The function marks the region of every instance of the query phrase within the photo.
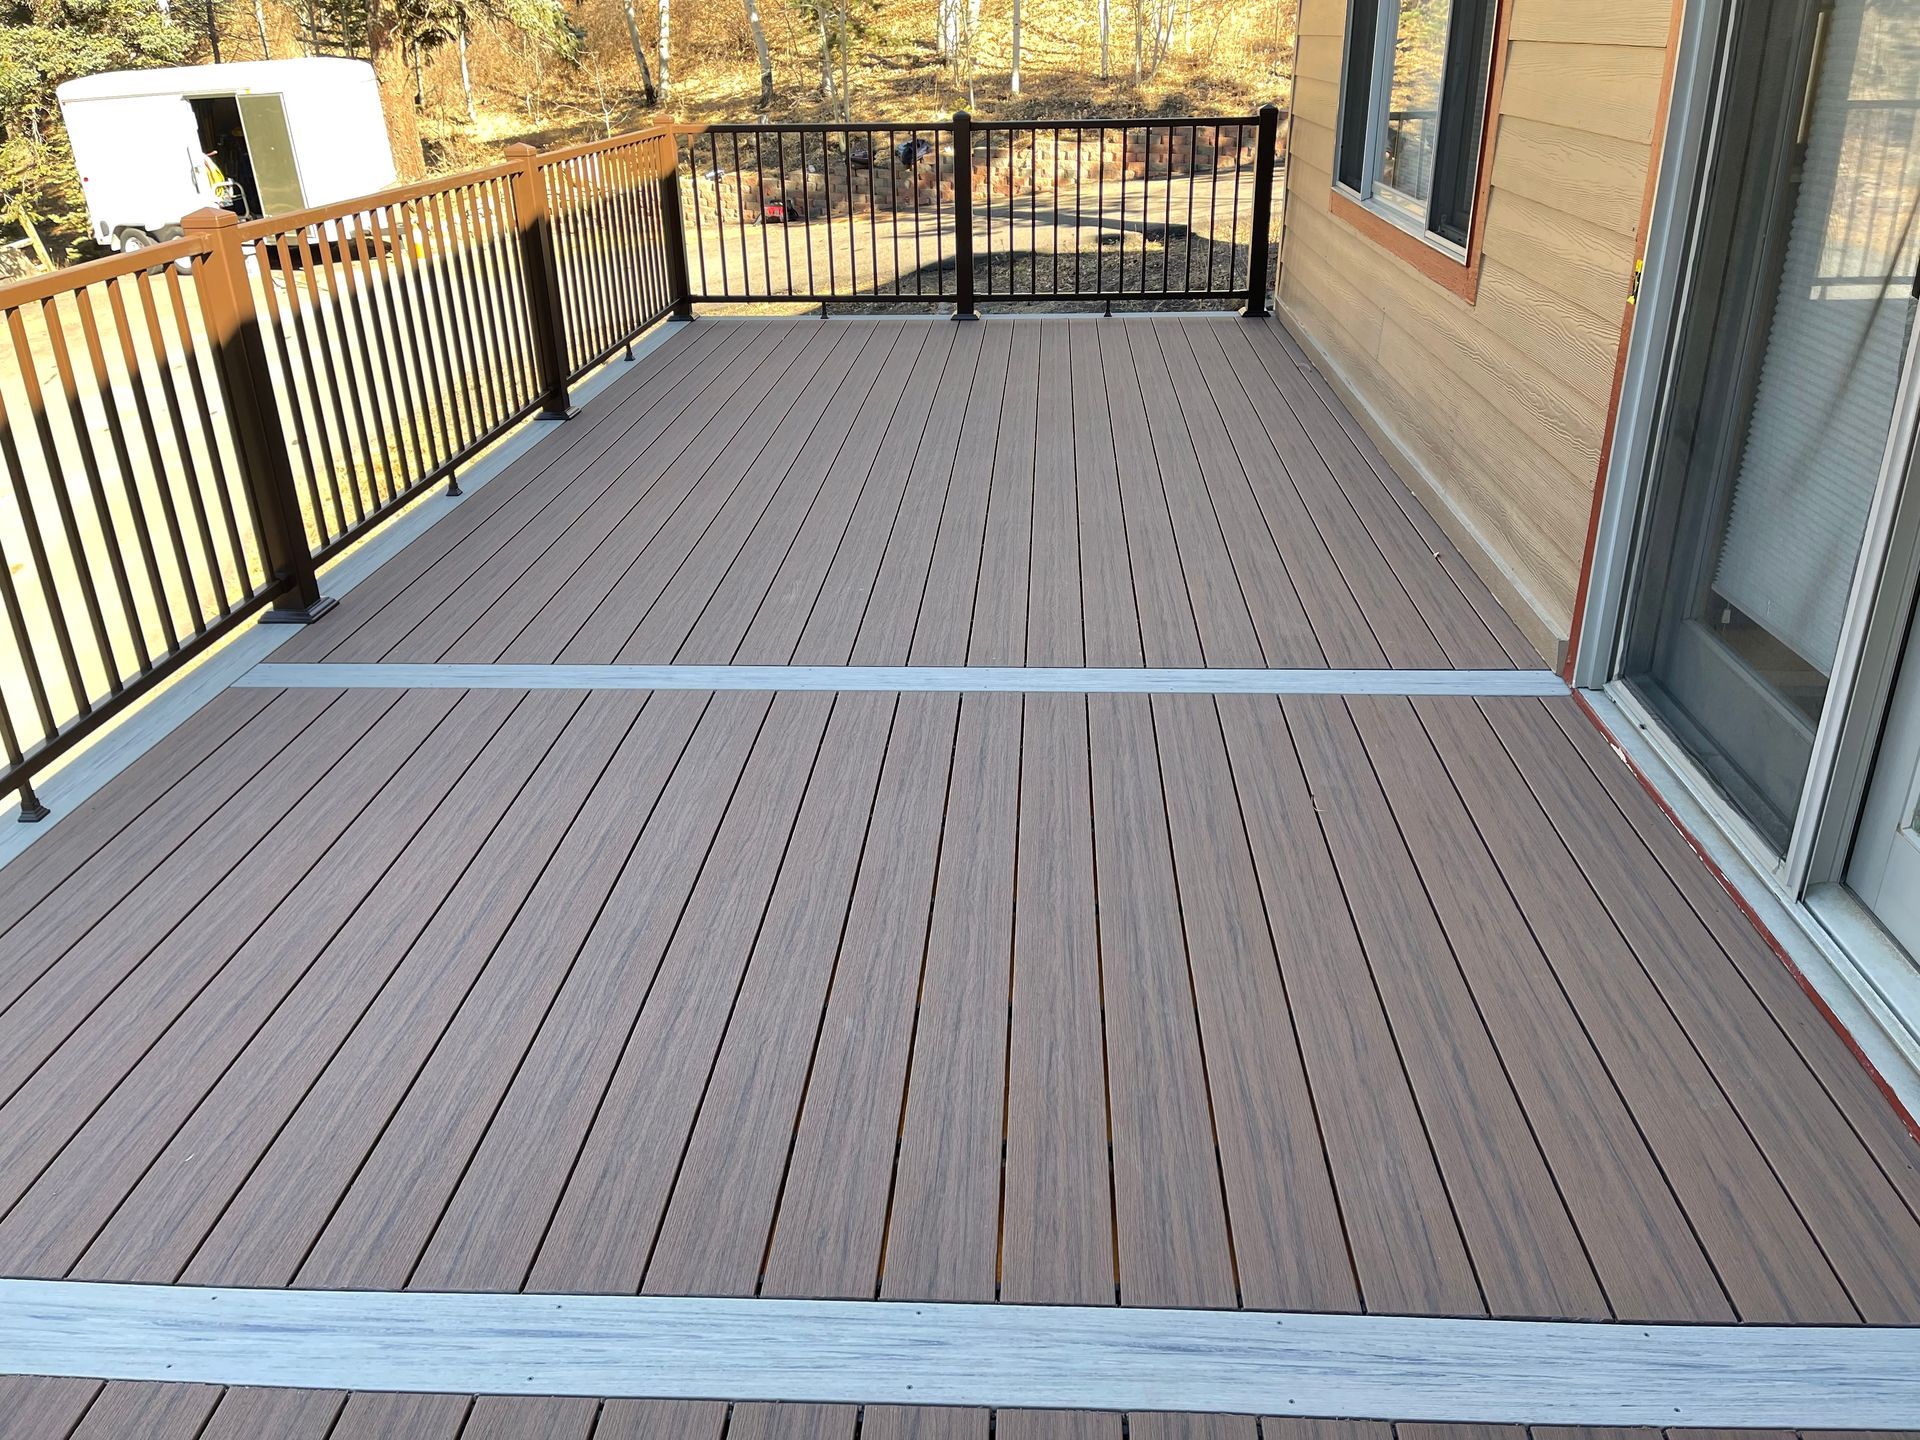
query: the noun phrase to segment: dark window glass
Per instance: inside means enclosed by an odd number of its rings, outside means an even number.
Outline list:
[[[1352,0],[1349,24],[1349,45],[1346,63],[1345,91],[1342,97],[1337,165],[1339,183],[1357,191],[1362,189],[1378,20],[1377,0]]]
[[[1467,244],[1472,209],[1476,196],[1489,78],[1496,0],[1456,0],[1449,38],[1445,87],[1436,153],[1429,229],[1462,247]]]

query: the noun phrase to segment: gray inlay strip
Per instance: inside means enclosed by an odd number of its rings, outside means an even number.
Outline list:
[[[0,1279],[0,1369],[23,1374],[334,1389],[1215,1412],[1522,1424],[1880,1429],[1920,1426],[1920,1329],[1558,1323],[1249,1312],[843,1301],[245,1290]]]
[[[1559,696],[1568,693],[1563,680],[1547,670],[1228,669],[868,666],[429,664],[323,662],[306,664],[260,663],[235,682],[241,686],[272,688],[369,688],[895,691],[1367,695]]]

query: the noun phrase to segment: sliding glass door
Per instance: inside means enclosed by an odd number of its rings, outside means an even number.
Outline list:
[[[1828,693],[1869,514],[1889,453],[1899,379],[1913,333],[1920,160],[1920,4],[1913,0],[1731,0],[1718,60],[1715,112],[1691,218],[1689,273],[1666,367],[1619,671],[1646,705],[1759,833],[1784,854]]]

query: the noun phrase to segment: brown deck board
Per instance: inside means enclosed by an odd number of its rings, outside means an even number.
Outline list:
[[[480,1142],[490,1132],[513,1146],[572,1144],[573,1134],[547,1124],[539,1102],[592,1098],[560,1089],[530,1052],[538,1036],[551,1035],[563,1058],[574,1041],[591,1055],[618,1056],[621,1036],[617,1019],[627,996],[650,979],[699,878],[702,859],[728,809],[725,802],[760,736],[793,741],[804,711],[776,732],[764,699],[718,714],[695,735],[628,853],[610,890],[551,894],[565,918],[524,910],[380,1131],[376,1142],[300,1265],[298,1282],[322,1287],[407,1285],[419,1267],[420,1253],[442,1223],[462,1218],[447,1211],[455,1187],[481,1157]],[[510,1097],[528,1105],[525,1127],[490,1131],[513,1084],[525,1077],[528,1087]],[[536,1243],[547,1216],[541,1214],[530,1237],[522,1230],[499,1236],[501,1259],[524,1273],[532,1255],[519,1256],[509,1244]],[[527,1166],[527,1183],[556,1187],[562,1176],[552,1164]],[[483,1288],[515,1288],[517,1276],[489,1278]],[[775,748],[772,763],[795,761],[795,753]],[[449,1279],[440,1288],[467,1288]],[[482,1244],[482,1264],[494,1254]]]
[[[1375,1012],[1365,988],[1341,980],[1367,975],[1409,1082],[1476,1278],[1493,1313],[1605,1319],[1610,1312],[1548,1167],[1501,1067],[1499,1055],[1433,916],[1419,900],[1410,860],[1394,836],[1351,723],[1337,703],[1304,702],[1287,708],[1244,696],[1220,701],[1243,809],[1254,841],[1273,928],[1300,973],[1301,988],[1320,997],[1319,1016],[1302,1009],[1308,1031],[1321,1030],[1342,999],[1371,1023]],[[1370,1306],[1392,1310],[1404,1276],[1370,1267],[1361,1284]],[[1445,1234],[1432,1253],[1451,1253],[1455,1236]],[[1473,1095],[1471,1107],[1448,1102],[1447,1096]],[[1328,923],[1345,909],[1349,923]]]
[[[589,1138],[588,1151],[529,1284],[535,1289],[642,1288],[649,1294],[754,1294],[814,1050],[818,1020],[834,981],[838,951],[866,841],[896,704],[890,695],[847,695],[838,699],[789,851],[797,862],[784,866],[736,1005],[701,1096],[686,1095],[684,1110],[665,1114],[664,1097],[641,1101],[641,1114],[627,1126],[605,1123]],[[602,1211],[616,1210],[622,1217],[614,1229],[631,1237],[629,1249],[608,1271],[584,1243],[575,1244],[575,1212],[595,1190],[605,1191]],[[678,1175],[645,1161],[646,1147],[630,1137],[660,1133],[660,1148],[679,1146]]]
[[[1116,1295],[1101,970],[1095,912],[1092,798],[1086,697],[1051,695],[1025,697],[1018,818],[1016,891],[1009,1027],[1001,1298],[1013,1302],[1114,1303]]]
[[[683,657],[708,656],[747,663],[785,663],[793,659],[805,633],[855,634],[859,610],[847,617],[855,602],[863,612],[867,593],[898,511],[912,460],[929,417],[931,398],[941,391],[955,343],[954,326],[925,331],[890,408],[865,407],[834,465],[829,481],[764,590],[756,610],[733,648],[731,625],[723,629],[718,620],[704,615],[682,651]]]
[[[1166,376],[1161,404],[1178,399],[1180,412],[1192,415],[1192,423],[1181,423],[1184,442],[1178,447],[1183,458],[1191,451],[1194,467],[1189,477],[1175,477],[1172,482],[1207,499],[1214,511],[1267,665],[1318,665],[1329,653],[1315,631],[1281,548],[1270,531],[1251,472],[1241,465],[1234,430],[1239,425],[1259,434],[1258,424],[1244,410],[1244,395],[1230,379],[1215,386],[1197,379],[1206,373],[1184,329],[1175,325],[1148,327],[1136,343],[1136,352],[1148,356],[1158,389],[1159,377]],[[1338,597],[1358,622],[1357,608],[1342,587]],[[1202,345],[1214,338],[1202,327]],[[1149,346],[1159,349],[1160,358],[1154,361]]]
[[[1358,1310],[1360,1296],[1348,1250],[1364,1250],[1370,1232],[1343,1230],[1334,1182],[1357,1183],[1349,1164],[1414,1187],[1431,1163],[1409,1096],[1384,1073],[1365,1086],[1323,1088],[1316,1105],[1301,1056],[1348,1035],[1363,1050],[1368,1019],[1357,1004],[1348,1009],[1335,1034],[1321,1035],[1328,1004],[1342,1005],[1337,978],[1306,973],[1277,959],[1269,918],[1213,699],[1204,696],[1154,696],[1151,706],[1183,939],[1199,1024],[1242,1303],[1263,1309]],[[1445,1301],[1424,1295],[1421,1280],[1443,1271],[1451,1255],[1418,1222],[1410,1244],[1382,1261],[1406,1274],[1409,1290],[1429,1301],[1387,1306],[1396,1309],[1472,1306],[1478,1301],[1461,1253],[1459,1292]],[[1424,1206],[1363,1205],[1369,1215],[1413,1217]],[[1282,929],[1280,943],[1293,959],[1293,936]],[[1427,1200],[1445,1204],[1436,1184]]]
[[[11,1093],[68,1034],[119,985],[150,945],[172,932],[188,914],[205,912],[207,924],[251,928],[272,884],[291,886],[365,801],[387,757],[353,749],[387,711],[398,711],[404,725],[430,725],[442,709],[392,691],[361,691],[328,704],[323,694],[305,744],[290,746],[263,765],[206,824],[175,846],[126,898],[68,946],[49,945],[37,955],[5,946],[0,962],[9,978],[0,1033],[0,1092]],[[320,783],[343,757],[349,772],[338,787]]]
[[[1332,389],[1279,321],[1268,321],[1272,336],[1306,377],[1307,382],[1361,454],[1385,490],[1515,665],[1530,666],[1540,663],[1542,658],[1432,515],[1428,513],[1380,451],[1364,427],[1337,398]]]
[[[1859,1313],[1762,1151],[1644,972],[1630,962],[1604,905],[1581,877],[1546,814],[1541,810],[1474,707],[1424,706],[1423,716],[1500,867],[1610,1072],[1634,1111],[1742,1319],[1807,1322],[1854,1322]],[[1737,1215],[1728,1209],[1727,1197],[1738,1197]]]
[[[1876,1324],[1911,1324],[1920,1318],[1920,1278],[1910,1267],[1911,1219],[1895,1190],[1759,1000],[1743,985],[1726,983],[1720,952],[1705,926],[1670,885],[1647,885],[1650,862],[1631,829],[1584,766],[1568,765],[1564,737],[1538,703],[1481,702],[1484,713],[1681,1029],[1702,1058],[1784,1185],[1864,1319]]]
[[[996,1298],[1001,1210],[1001,1156],[1007,1100],[1007,1035],[1010,998],[1022,716],[1020,695],[962,696],[945,815],[947,838],[941,849],[927,943],[929,962],[922,979],[888,1223],[881,1296],[987,1302]]]
[[[0,879],[0,1273],[142,1281],[1228,1306],[1683,1321],[1920,1319],[1920,1150],[1838,1038],[1571,701],[1164,695],[241,691],[222,697],[100,791]],[[521,457],[281,655],[392,655],[826,663],[1506,665],[1526,660],[1297,358],[1265,328],[1208,319],[933,322],[895,318],[697,323]],[[852,1407],[317,1394],[14,1380],[0,1414],[63,1437],[84,1423],[151,1435],[854,1436]],[[1118,1439],[1122,1417],[871,1407],[861,1435]],[[1133,1415],[1130,1434],[1252,1437],[1252,1418]],[[1269,1419],[1265,1440],[1385,1440],[1386,1426]]]
[[[209,1071],[264,1019],[302,973],[292,960],[306,947],[324,945],[352,915],[515,707],[516,697],[475,695],[452,707],[442,722],[430,706],[419,717],[432,728],[408,754],[406,734],[384,733],[376,771],[345,764],[334,772],[342,793],[372,796],[366,808],[333,840],[309,817],[289,816],[286,844],[260,851],[268,879],[255,880],[244,862],[230,877],[241,886],[248,910],[227,920],[228,943],[204,911],[193,926],[177,928],[74,1030],[0,1110],[0,1176],[39,1176],[83,1122],[91,1126],[136,1065],[146,1072],[128,1094],[177,1097],[196,1085],[210,1084]],[[296,850],[318,841],[331,841],[320,859],[300,875]],[[176,1025],[197,1040],[187,1056],[174,1045],[155,1051]],[[17,1214],[0,1223],[0,1250],[10,1246],[22,1222]],[[53,1188],[102,1193],[92,1184],[61,1175]],[[269,880],[296,874],[299,882],[280,899]],[[11,1206],[20,1191],[0,1192]],[[264,905],[272,912],[252,925]]]
[[[1372,748],[1392,761],[1372,766],[1375,774],[1318,760],[1301,727],[1295,731],[1313,788],[1329,800],[1322,812],[1341,867],[1349,863],[1340,846],[1376,847],[1399,878],[1368,893],[1355,915],[1376,927],[1366,942],[1377,963],[1422,968],[1424,956],[1452,951],[1617,1317],[1628,1320],[1670,1315],[1703,1320],[1729,1320],[1734,1314],[1631,1109],[1612,1081],[1431,745],[1396,719],[1395,706],[1359,707]]]
[[[548,504],[566,495],[575,480],[619,442],[633,443],[635,432],[656,433],[718,372],[714,351],[730,356],[754,339],[744,327],[717,327],[700,335],[671,341],[635,367],[646,374],[597,398],[583,417],[585,427],[567,426],[523,456],[348,595],[334,615],[339,624],[293,636],[279,651],[287,660],[316,661],[328,657],[396,599],[421,586],[442,596],[463,578],[469,565],[490,553]]]
[[[1267,617],[1282,638],[1274,641],[1272,656],[1263,654],[1259,633],[1185,422],[1181,385],[1168,369],[1148,321],[1128,319],[1122,337],[1133,375],[1122,375],[1122,392],[1109,398],[1114,404],[1131,404],[1138,393],[1149,445],[1141,454],[1138,493],[1152,513],[1155,528],[1163,509],[1172,527],[1175,542],[1205,661],[1190,656],[1183,663],[1248,666],[1314,663],[1319,659],[1295,596],[1284,586],[1273,597],[1281,608]],[[1148,479],[1148,461],[1160,493],[1156,506]]]
[[[671,654],[683,660],[722,662],[732,660],[755,616],[766,605],[798,608],[800,596],[783,593],[768,601],[790,559],[797,559],[793,576],[822,575],[831,546],[837,543],[893,413],[903,397],[929,333],[923,326],[903,326],[873,339],[863,357],[875,370],[866,388],[851,376],[835,394],[832,424],[822,416],[824,434],[811,438],[796,454],[786,478],[743,542],[726,553],[724,571],[707,584],[691,585],[681,576],[615,658]]]
[[[338,1143],[337,1137],[362,1135],[382,1115],[404,1055],[429,1047],[509,926],[535,891],[534,923],[564,885],[581,894],[613,862],[589,851],[615,800],[581,808],[638,708],[613,697],[594,697],[531,772],[530,789],[544,804],[528,808],[526,823],[494,827],[443,902],[426,914],[407,908],[387,922],[401,928],[397,936],[377,925],[357,933],[338,964],[293,1007],[282,1007],[146,1171],[121,1210],[92,1242],[74,1273],[102,1278],[238,1280],[254,1276],[285,1284],[368,1150],[366,1142]],[[605,773],[641,793],[672,767],[682,734],[654,711],[654,723]]]
[[[75,808],[68,824],[58,825],[6,868],[7,884],[0,892],[0,934],[4,934],[57,890],[128,827],[147,819],[155,804],[170,796],[169,811],[179,806],[180,798],[171,794],[185,777],[194,773],[276,698],[271,690],[225,691],[197,713],[194,724],[179,726],[140,757],[142,763],[127,776],[128,783],[109,786],[95,792]],[[109,884],[102,894],[113,893]]]
[[[1199,627],[1145,413],[1141,384],[1123,330],[1103,325],[1097,331],[1100,361],[1107,393],[1107,422],[1111,427],[1125,547],[1130,558],[1141,643],[1146,665],[1230,664],[1226,656],[1205,657]],[[1239,664],[1258,664],[1243,601],[1236,593],[1219,623],[1223,631],[1240,633]],[[1111,591],[1103,586],[1100,592],[1104,600]]]
[[[607,568],[619,578],[603,588],[590,617],[570,636],[545,632],[529,635],[514,651],[519,658],[590,662],[605,659],[666,657],[676,651],[686,631],[675,626],[676,617],[697,618],[724,572],[725,564],[791,477],[795,456],[847,422],[878,376],[898,334],[894,328],[823,328],[821,334],[776,382],[674,510],[642,546],[617,530],[600,551],[623,569]],[[590,565],[576,577],[592,588]]]
[[[1815,1008],[1712,871],[1700,863],[1686,839],[1613,750],[1604,735],[1572,704],[1543,707],[1608,793],[1677,890],[1703,922],[1748,987],[1755,993],[1842,1110],[1910,1210],[1920,1213],[1920,1155],[1907,1128],[1837,1032]]]
[[[1207,473],[1226,473],[1230,460],[1247,482],[1245,491],[1230,481],[1217,485],[1218,504],[1233,511],[1233,526],[1252,534],[1264,528],[1279,557],[1320,651],[1330,665],[1355,667],[1383,665],[1386,658],[1361,606],[1309,512],[1255,402],[1237,378],[1196,387],[1212,406],[1216,424],[1197,424],[1196,442],[1212,446]],[[1157,334],[1172,369],[1196,375],[1232,371],[1216,325],[1196,324],[1168,327]]]
[[[1310,387],[1278,385],[1284,375],[1300,373],[1275,342],[1280,327],[1268,325],[1242,327],[1229,333],[1229,354],[1233,354],[1232,336],[1244,338],[1266,368],[1280,394],[1384,560],[1387,572],[1402,586],[1449,661],[1454,665],[1498,668],[1512,660],[1440,561],[1439,555],[1416,533],[1406,513],[1391,497],[1332,412]],[[1236,367],[1235,373],[1245,381],[1254,371]],[[1338,513],[1337,506],[1329,497],[1328,514]]]
[[[493,658],[521,638],[520,655],[595,660],[608,655],[675,573],[701,535],[765,453],[764,444],[837,350],[850,357],[860,349],[858,337],[795,328],[732,390],[711,389],[560,536],[532,525],[387,652],[391,658],[429,661],[442,658],[477,627],[480,633],[460,650],[469,658]]]
[[[1237,1298],[1217,1144],[1154,744],[1152,718],[1146,696],[1089,696],[1099,924],[1106,1017],[1119,1289],[1123,1304],[1231,1307]]]
[[[863,866],[846,927],[835,980],[824,1011],[803,1107],[798,1116],[777,1220],[766,1249],[763,1294],[872,1298],[879,1283],[894,1158],[923,966],[957,720],[957,696],[901,696],[871,824],[892,843],[869,853],[875,863]]]

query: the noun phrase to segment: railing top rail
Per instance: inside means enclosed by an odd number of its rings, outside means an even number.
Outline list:
[[[243,222],[238,229],[238,239],[244,243],[346,218],[358,214],[510,175],[519,167],[513,162],[504,162],[496,165],[439,176],[328,204]]]
[[[675,135],[689,137],[710,134],[737,135],[788,133],[797,134],[840,133],[858,135],[890,130],[907,132],[952,131],[952,121],[878,121],[865,122],[774,123],[764,124],[745,123],[677,124],[671,127]]]
[[[205,254],[209,248],[205,242],[193,236],[185,236],[125,254],[119,254],[67,267],[42,275],[29,277],[0,286],[0,310],[12,309],[85,288],[93,284]]]
[[[640,144],[651,140],[672,137],[681,128],[674,125],[659,125],[642,130],[626,132],[613,136],[565,147],[539,152],[537,163],[543,167],[591,154]]]
[[[1162,129],[1195,126],[1256,126],[1259,120],[1257,111],[1244,114],[1223,116],[1115,117],[1094,117],[1064,120],[974,120],[971,127],[976,131],[1032,131],[1086,129]]]

